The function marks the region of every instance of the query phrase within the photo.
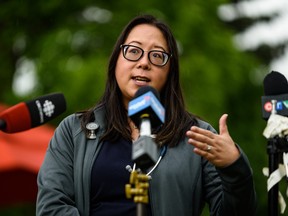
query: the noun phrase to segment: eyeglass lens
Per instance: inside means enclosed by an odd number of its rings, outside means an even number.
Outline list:
[[[143,56],[144,52],[140,47],[129,45],[124,45],[123,48],[123,53],[125,58],[132,61],[137,61]],[[152,64],[160,66],[162,66],[166,64],[169,58],[168,54],[164,52],[160,51],[153,50],[148,52],[148,58]]]

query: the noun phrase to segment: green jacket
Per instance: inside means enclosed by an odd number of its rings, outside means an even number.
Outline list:
[[[206,201],[209,205],[210,211],[210,215],[227,216],[245,215],[246,216],[254,215],[256,207],[256,199],[251,169],[247,158],[241,150],[241,157],[231,165],[223,169],[217,169],[206,160],[193,153],[193,146],[187,143],[187,139],[175,147],[168,149],[164,157],[158,166],[153,172],[149,190],[150,200],[153,216],[199,216]],[[95,122],[100,126],[96,133],[96,140],[87,140],[85,134],[81,128],[80,121],[76,114],[71,115],[64,119],[57,128],[48,148],[43,164],[38,175],[38,191],[36,211],[37,216],[43,215],[48,216],[62,216],[66,215],[73,216],[89,216],[90,202],[90,177],[93,164],[101,146],[98,139],[105,130],[104,108],[101,107],[95,110]],[[216,132],[210,125],[200,120],[199,123],[200,127]]]

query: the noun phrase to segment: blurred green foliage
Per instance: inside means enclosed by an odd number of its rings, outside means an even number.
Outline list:
[[[233,30],[223,23],[217,16],[217,8],[220,4],[229,1],[221,0],[208,1],[198,0],[191,1],[181,0],[176,1],[166,0],[127,1],[129,0],[113,1],[109,0],[103,1],[78,0],[66,1],[57,0],[43,1],[21,0],[1,0],[0,5],[0,63],[1,67],[0,78],[0,101],[10,105],[42,95],[54,92],[61,92],[66,96],[68,107],[67,111],[50,124],[57,125],[62,118],[71,113],[93,106],[102,94],[105,85],[107,63],[114,44],[121,30],[132,17],[141,13],[153,14],[167,22],[171,27],[179,43],[180,56],[181,80],[187,104],[188,109],[209,122],[218,130],[218,120],[223,113],[229,113],[228,125],[230,132],[235,141],[242,147],[249,157],[255,176],[255,180],[259,201],[259,215],[266,215],[267,210],[266,179],[262,173],[262,167],[267,166],[266,141],[262,135],[266,123],[262,118],[261,109],[262,79],[269,72],[265,64],[251,54],[243,53],[237,50],[232,43]],[[33,89],[25,94],[16,94],[12,84],[24,63],[28,61],[33,63],[36,73],[36,81]],[[1,215],[28,215],[26,210],[23,214],[18,209],[9,211],[5,209],[0,211]]]

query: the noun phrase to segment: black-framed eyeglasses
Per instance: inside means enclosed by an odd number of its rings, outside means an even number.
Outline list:
[[[130,61],[135,61],[135,62],[142,58],[144,54],[144,52],[148,52],[148,58],[151,64],[158,66],[162,66],[166,65],[172,55],[163,51],[157,50],[144,51],[143,49],[137,46],[131,45],[127,45],[123,44],[119,47],[122,48],[122,53],[124,58]]]

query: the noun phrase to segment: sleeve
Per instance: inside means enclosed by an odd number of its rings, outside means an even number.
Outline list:
[[[209,205],[210,213],[211,216],[244,216],[242,215],[252,216],[256,215],[257,207],[257,201],[255,189],[254,185],[253,174],[249,161],[247,157],[241,148],[237,145],[240,152],[240,156],[234,163],[227,167],[223,168],[217,168],[205,159],[202,159],[203,173],[204,182],[205,198]],[[215,133],[217,133],[215,129],[210,125],[202,122],[202,127]]]
[[[252,171],[250,167],[249,162],[246,156],[243,151],[239,148],[241,154],[237,161],[227,167],[223,168],[216,168],[216,172],[214,166],[207,161],[203,162],[205,167],[204,170],[205,181],[206,200],[209,203],[210,215],[217,216],[241,216],[246,215],[252,216],[256,215],[257,204]]]
[[[55,131],[55,133],[50,142],[45,156],[44,161],[39,171],[37,181],[38,186],[38,190],[36,208],[36,215],[39,216],[45,215],[56,216],[61,216],[65,215],[74,216],[78,216],[80,215],[78,210],[75,206],[74,196],[73,169],[73,139],[71,127],[69,127],[68,119],[63,120]]]

